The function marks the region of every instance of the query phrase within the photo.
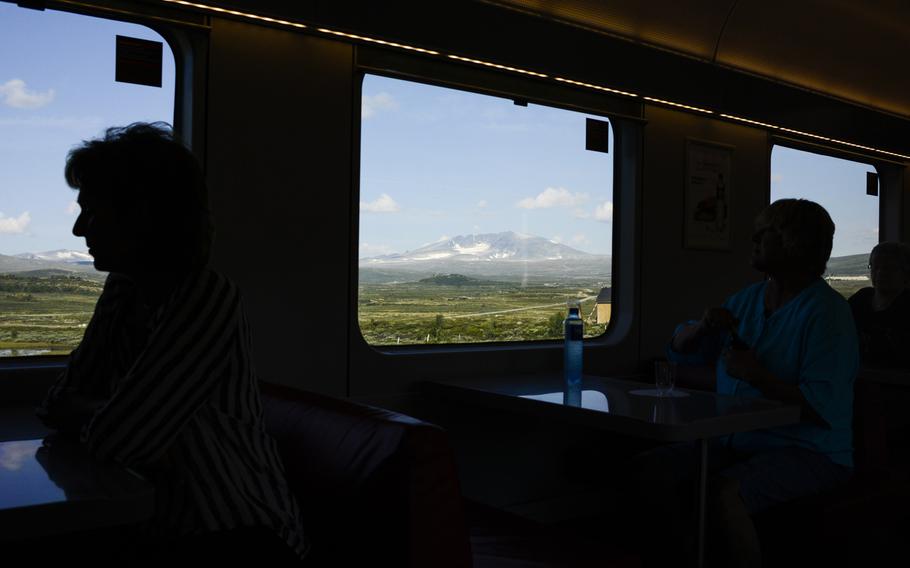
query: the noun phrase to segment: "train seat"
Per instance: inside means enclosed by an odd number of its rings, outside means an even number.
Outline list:
[[[367,565],[456,568],[584,567],[593,566],[638,567],[638,558],[599,544],[586,543],[534,522],[479,504],[463,501],[454,458],[446,432],[439,427],[402,414],[341,399],[262,382],[261,389],[266,429],[276,441],[291,485],[301,507],[305,529],[313,544],[309,564],[319,566],[350,566]]]
[[[772,509],[755,516],[755,522],[761,538],[765,566],[805,565],[827,561],[840,566],[845,562],[866,564],[887,558],[893,547],[900,545],[896,531],[906,529],[910,516],[910,472],[901,467],[895,467],[890,463],[885,408],[880,387],[875,383],[857,380],[854,392],[854,447],[855,475],[848,484],[835,490],[806,498]]]
[[[471,565],[470,550],[453,456],[444,431],[436,426],[396,413],[314,393],[263,383],[261,389],[265,423],[268,432],[275,439],[287,473],[288,480],[301,508],[305,530],[312,541],[311,562],[319,566],[365,566],[369,565],[463,567]]]

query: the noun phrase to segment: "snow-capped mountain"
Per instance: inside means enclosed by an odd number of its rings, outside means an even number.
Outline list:
[[[92,256],[86,251],[79,251],[63,249],[50,251],[33,253],[30,252],[17,254],[12,256],[25,260],[37,260],[51,262],[60,262],[81,264],[94,262]]]
[[[455,274],[482,279],[526,281],[533,280],[546,281],[586,279],[610,279],[612,265],[610,256],[590,254],[541,237],[508,231],[509,232],[464,235],[440,240],[410,251],[359,259],[360,282],[380,282],[416,281],[435,274]]]
[[[482,262],[507,261],[540,261],[581,260],[592,259],[596,256],[544,238],[535,236],[508,231],[509,232],[465,235],[438,241],[410,251],[361,259],[360,263],[371,266],[419,263],[429,261]]]
[[[93,265],[93,259],[87,252],[62,249],[50,251],[21,253],[13,255],[6,255],[0,254],[0,274],[17,273],[35,273],[62,274],[71,273],[93,278],[102,278],[105,273],[96,271]]]

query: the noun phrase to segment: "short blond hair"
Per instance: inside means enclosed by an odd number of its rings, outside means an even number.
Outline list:
[[[773,228],[780,233],[784,249],[790,258],[804,262],[818,277],[823,274],[832,249],[835,226],[828,213],[820,204],[804,199],[780,199],[771,204],[759,214],[755,223],[756,227],[766,227]]]

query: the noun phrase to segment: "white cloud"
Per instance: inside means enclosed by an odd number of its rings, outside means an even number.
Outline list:
[[[371,118],[381,111],[392,110],[396,110],[399,106],[397,102],[390,94],[383,92],[374,95],[364,95],[362,98],[362,119],[367,119]]]
[[[25,210],[18,218],[12,217],[7,217],[0,211],[0,234],[19,234],[24,233],[31,220],[30,213]]]
[[[556,235],[549,240],[552,242],[558,244],[562,243],[562,239],[561,235]]]
[[[782,181],[783,179],[783,175],[778,173],[779,174],[772,174],[770,179],[771,183],[778,183]]]
[[[70,215],[71,215],[77,212],[80,208],[78,204],[75,200],[73,200],[67,205],[66,209],[66,213]]]
[[[383,255],[392,253],[393,249],[389,245],[375,244],[371,244],[363,241],[359,246],[359,256],[362,258]]]
[[[613,203],[609,201],[606,201],[602,203],[597,205],[594,212],[594,218],[596,221],[607,222],[612,222],[613,218]]]
[[[20,79],[11,79],[0,86],[0,94],[4,99],[4,103],[8,106],[21,109],[35,109],[43,107],[52,102],[55,96],[55,92],[52,88],[43,93],[28,90],[25,82]]]
[[[35,445],[33,441],[16,441],[5,443],[0,451],[0,468],[10,471],[16,471],[22,468],[25,463],[35,455]]]
[[[387,194],[383,193],[375,200],[371,202],[360,201],[360,207],[362,211],[377,213],[392,213],[400,211],[400,206]]]
[[[535,197],[524,198],[517,203],[517,207],[527,209],[549,208],[556,207],[573,207],[582,204],[588,199],[588,195],[584,193],[572,193],[564,188],[548,188]]]
[[[486,208],[488,204],[489,203],[485,200],[480,200],[477,204],[476,206],[479,208]]]

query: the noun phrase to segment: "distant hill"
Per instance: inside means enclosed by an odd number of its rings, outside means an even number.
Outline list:
[[[826,276],[869,276],[868,264],[869,254],[857,254],[830,258],[827,264]]]
[[[78,251],[51,251],[51,253],[25,253],[13,256],[0,254],[0,274],[15,274],[38,271],[58,271],[62,274],[72,274],[91,279],[103,280],[107,273],[96,271],[91,261],[86,262]],[[64,254],[69,252],[74,253],[70,255]]]
[[[505,283],[488,280],[478,279],[459,274],[438,274],[431,277],[420,279],[419,283],[427,284],[453,286],[482,286],[501,285]]]
[[[22,271],[8,274],[18,277],[35,278],[50,278],[61,277],[80,278],[86,280],[102,280],[106,279],[107,273],[95,272],[95,274],[70,270],[65,270],[54,268],[44,269]]]

